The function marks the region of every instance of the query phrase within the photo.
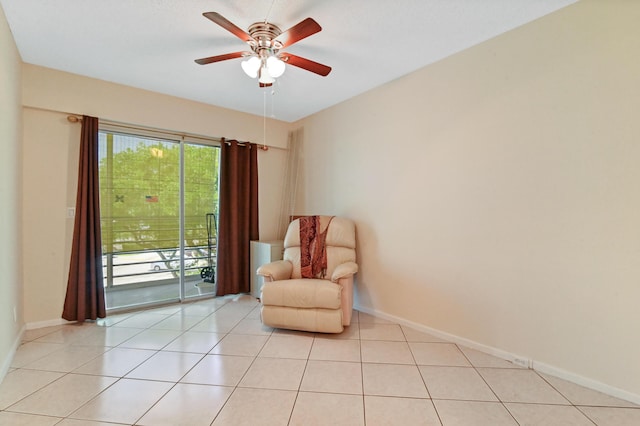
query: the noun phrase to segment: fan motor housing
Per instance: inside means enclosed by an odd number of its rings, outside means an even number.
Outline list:
[[[255,50],[270,49],[278,50],[282,48],[282,44],[275,40],[282,32],[276,25],[266,22],[258,22],[251,25],[248,30],[250,36],[255,40],[255,44],[250,41],[250,44]]]

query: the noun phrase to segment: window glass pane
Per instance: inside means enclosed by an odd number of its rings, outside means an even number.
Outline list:
[[[103,253],[112,253],[144,250],[175,249],[179,240],[179,143],[134,136],[109,133],[100,133],[100,183]]]
[[[184,144],[184,151],[185,160],[184,175],[185,213],[184,221],[185,233],[185,275],[189,277],[195,277],[199,294],[213,293],[214,289],[216,248],[217,238],[217,219],[219,164],[219,148],[195,144]],[[202,283],[203,279],[211,285]]]

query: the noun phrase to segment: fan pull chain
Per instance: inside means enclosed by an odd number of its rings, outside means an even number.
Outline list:
[[[280,84],[280,80],[276,80],[275,84],[271,87],[271,109],[270,118],[276,118],[275,111],[275,102],[276,86],[280,87],[279,86]]]
[[[266,129],[266,93],[267,89],[266,87],[263,91],[263,146],[260,148],[263,150],[268,150],[267,142]]]

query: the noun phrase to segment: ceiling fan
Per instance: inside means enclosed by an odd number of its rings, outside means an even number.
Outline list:
[[[251,51],[242,51],[208,57],[195,60],[198,64],[203,65],[238,58],[246,58],[242,63],[242,67],[246,74],[253,78],[258,77],[259,87],[267,87],[272,85],[276,78],[282,75],[285,69],[285,63],[295,66],[322,76],[326,76],[331,72],[331,67],[319,63],[299,56],[284,52],[282,50],[305,38],[317,33],[322,29],[318,23],[311,18],[306,18],[283,33],[277,26],[266,21],[252,24],[246,32],[216,12],[207,12],[202,15],[227,30],[243,41],[247,43]]]

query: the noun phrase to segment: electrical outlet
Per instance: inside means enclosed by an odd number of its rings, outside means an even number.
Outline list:
[[[75,216],[75,207],[67,207],[67,218],[74,218]]]
[[[514,358],[512,362],[517,365],[526,368],[530,368],[530,360],[523,358]]]

